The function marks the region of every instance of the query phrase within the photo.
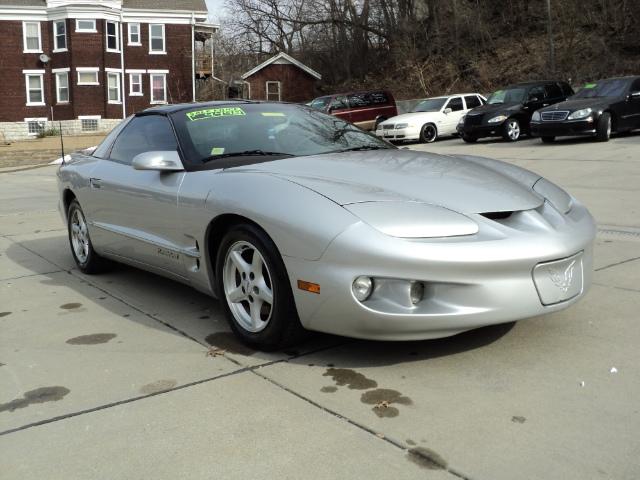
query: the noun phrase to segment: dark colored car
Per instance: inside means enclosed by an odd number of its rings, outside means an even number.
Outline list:
[[[393,96],[389,91],[383,90],[373,90],[375,91],[356,92],[319,97],[313,100],[309,105],[313,108],[340,118],[366,130],[374,130],[378,123],[388,119],[397,115],[397,109],[395,100]]]
[[[608,141],[612,132],[622,133],[640,128],[640,76],[630,76],[608,79],[586,84],[573,96],[566,101],[539,110],[534,113],[531,123],[531,135],[541,137],[542,141],[548,143],[553,142],[557,136],[578,136],[583,135],[594,136],[600,141]]]
[[[501,136],[508,141],[517,141],[523,133],[529,133],[529,128],[532,115],[536,110],[565,100],[574,93],[572,89],[565,81],[538,81],[511,85],[490,95],[486,104],[472,110],[461,120],[457,127],[458,132],[466,142],[472,143],[483,137],[497,137]]]

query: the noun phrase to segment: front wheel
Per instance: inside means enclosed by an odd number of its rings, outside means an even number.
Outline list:
[[[610,113],[604,112],[599,118],[597,122],[596,131],[596,136],[597,140],[602,142],[606,142],[610,139],[612,128],[612,122]]]
[[[253,225],[243,224],[234,227],[225,234],[220,246],[216,262],[216,274],[218,295],[232,330],[244,343],[254,348],[265,350],[274,350],[288,346],[300,340],[304,332],[298,317],[288,276],[283,262],[273,241],[261,230]]]
[[[421,130],[420,136],[420,140],[425,143],[432,143],[437,139],[438,135],[437,129],[435,125],[430,123],[424,125]]]
[[[543,143],[553,143],[555,140],[555,136],[542,136],[541,139]]]
[[[67,213],[68,232],[68,236],[72,254],[77,266],[83,273],[88,274],[98,273],[106,269],[108,265],[108,261],[95,252],[90,238],[87,223],[83,212],[77,200],[73,200],[69,206]]]
[[[520,125],[518,120],[514,118],[510,118],[505,121],[503,128],[503,138],[508,141],[513,142],[517,141],[520,137],[521,133]]]

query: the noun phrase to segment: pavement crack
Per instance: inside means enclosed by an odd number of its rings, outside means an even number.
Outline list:
[[[604,270],[613,267],[631,262],[635,261],[640,259],[640,256],[638,256],[615,263],[602,267],[595,269],[596,272]]]

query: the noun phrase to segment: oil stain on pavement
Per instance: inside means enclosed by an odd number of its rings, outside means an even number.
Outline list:
[[[408,460],[423,468],[434,470],[442,470],[447,468],[447,462],[439,455],[435,452],[424,447],[417,447],[409,450],[407,456]]]
[[[25,408],[32,404],[37,404],[61,400],[71,391],[65,387],[57,386],[51,387],[43,387],[24,393],[23,397],[15,399],[7,403],[0,404],[0,412],[12,412],[18,409]]]
[[[337,387],[335,386],[325,386],[321,388],[320,391],[324,393],[334,393],[337,391]]]
[[[83,305],[80,303],[68,303],[66,304],[60,305],[59,309],[60,308],[66,310],[72,310],[80,308]]]
[[[145,385],[140,388],[140,392],[147,395],[161,392],[169,390],[173,388],[177,385],[177,381],[171,379],[169,380],[160,380]]]
[[[361,402],[367,404],[374,405],[372,410],[379,418],[391,418],[399,415],[399,410],[391,404],[412,405],[413,401],[408,397],[404,396],[398,391],[389,389],[376,389],[365,392],[361,395]]]
[[[361,390],[365,390],[377,387],[377,382],[366,377],[362,374],[351,369],[329,368],[322,376],[330,376],[338,386],[346,386],[350,389]]]
[[[10,315],[13,312],[0,312],[0,318],[3,317]]]
[[[253,349],[244,345],[230,332],[217,332],[209,335],[204,339],[210,346],[214,346],[233,354],[237,354],[246,356],[250,356],[256,353]]]
[[[66,343],[72,345],[90,345],[103,344],[108,342],[118,336],[112,333],[99,333],[97,334],[93,334],[74,337],[67,340]]]

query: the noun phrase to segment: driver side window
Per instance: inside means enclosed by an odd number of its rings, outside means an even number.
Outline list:
[[[141,153],[152,151],[177,151],[177,145],[174,132],[169,121],[166,117],[159,115],[146,115],[148,116],[134,117],[118,137],[113,145],[109,159],[120,163],[131,164],[134,157]]]
[[[453,112],[458,111],[464,110],[463,102],[461,97],[454,97],[449,101],[445,108],[450,108]]]
[[[537,98],[537,101],[543,101],[545,97],[545,93],[544,86],[537,86],[532,88],[529,92],[528,96],[529,100],[532,100],[533,98]]]

